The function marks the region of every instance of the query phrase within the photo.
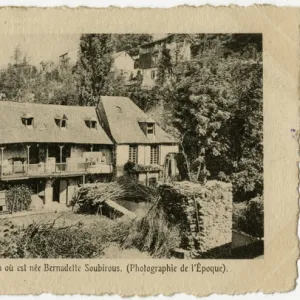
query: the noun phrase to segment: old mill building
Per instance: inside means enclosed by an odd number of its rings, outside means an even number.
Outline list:
[[[104,181],[111,180],[115,176],[122,176],[125,164],[130,161],[136,165],[136,175],[137,179],[146,183],[159,180],[166,157],[168,153],[178,152],[178,146],[175,140],[166,133],[128,98],[122,97],[112,97],[104,96],[97,107],[88,107],[53,105],[0,101],[0,192],[15,184],[27,184],[41,200],[46,204],[56,201],[62,203],[68,203],[72,197],[76,187],[87,182]]]

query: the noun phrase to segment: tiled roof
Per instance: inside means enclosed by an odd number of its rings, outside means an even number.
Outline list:
[[[165,143],[170,144],[176,143],[176,141],[173,137],[168,134],[156,124],[155,127],[155,135],[153,138],[146,135],[141,128],[139,124],[140,120],[148,120],[149,118],[142,110],[127,97],[123,97],[101,96],[101,103],[99,106],[99,110],[103,110],[107,119],[107,124],[109,127],[111,137],[119,144],[137,143],[138,144],[146,144]],[[151,118],[151,123],[156,121]]]
[[[66,143],[89,144],[112,144],[112,142],[104,131],[100,124],[95,128],[89,128],[85,121],[89,119],[93,119],[98,120],[95,107],[88,107],[53,105],[0,101],[0,144],[15,143],[28,143],[32,142],[49,143]],[[63,116],[67,121],[67,128],[63,129],[59,128],[55,120],[59,116]],[[30,129],[23,124],[22,120],[23,116],[33,118],[33,125]]]

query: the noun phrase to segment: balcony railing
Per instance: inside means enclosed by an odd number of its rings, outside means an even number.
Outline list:
[[[62,163],[50,164],[48,163],[30,164],[6,165],[0,166],[0,178],[19,177],[39,177],[55,175],[59,176],[77,174],[108,174],[112,173],[113,169],[112,165],[110,164],[93,163],[87,162],[89,163]]]

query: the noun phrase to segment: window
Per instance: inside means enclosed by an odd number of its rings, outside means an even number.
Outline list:
[[[22,117],[22,122],[26,127],[31,128],[32,128],[32,127],[34,123],[34,118],[28,113]]]
[[[67,119],[66,115],[61,116],[57,115],[55,118],[56,125],[60,128],[62,129],[66,129],[67,127],[67,123],[68,117]]]
[[[154,124],[152,123],[148,123],[147,126],[147,135],[154,135]]]
[[[96,129],[97,127],[97,121],[93,119],[87,119],[86,121],[85,119],[86,126],[92,129]]]
[[[32,126],[33,124],[33,118],[30,118],[26,120],[27,124],[27,126]]]
[[[158,158],[159,151],[158,150],[158,146],[151,146],[150,155],[150,164],[158,164],[159,159]]]
[[[155,71],[153,69],[151,72],[151,79],[155,79]]]
[[[135,146],[131,145],[130,147],[129,145],[129,161],[134,162],[132,163],[137,163],[138,159],[138,150],[137,146]]]
[[[66,128],[66,120],[61,120],[61,128]]]

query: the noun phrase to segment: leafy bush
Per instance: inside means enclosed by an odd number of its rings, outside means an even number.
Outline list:
[[[264,210],[263,197],[257,197],[249,201],[245,209],[241,212],[240,211],[240,216],[238,220],[236,222],[239,229],[244,232],[255,237],[263,237],[264,235]]]
[[[127,172],[132,172],[134,169],[136,165],[136,164],[130,161],[128,161],[124,166],[124,171]]]
[[[15,185],[11,187],[6,191],[6,203],[8,211],[13,212],[28,210],[30,206],[32,199],[31,200],[32,191],[25,185]]]
[[[2,250],[1,257],[16,258],[84,258],[101,257],[103,248],[100,240],[87,231],[80,222],[74,225],[59,227],[55,226],[55,221],[52,222],[44,223],[38,223],[34,222],[25,228],[19,228],[11,232],[5,239],[1,246]]]

